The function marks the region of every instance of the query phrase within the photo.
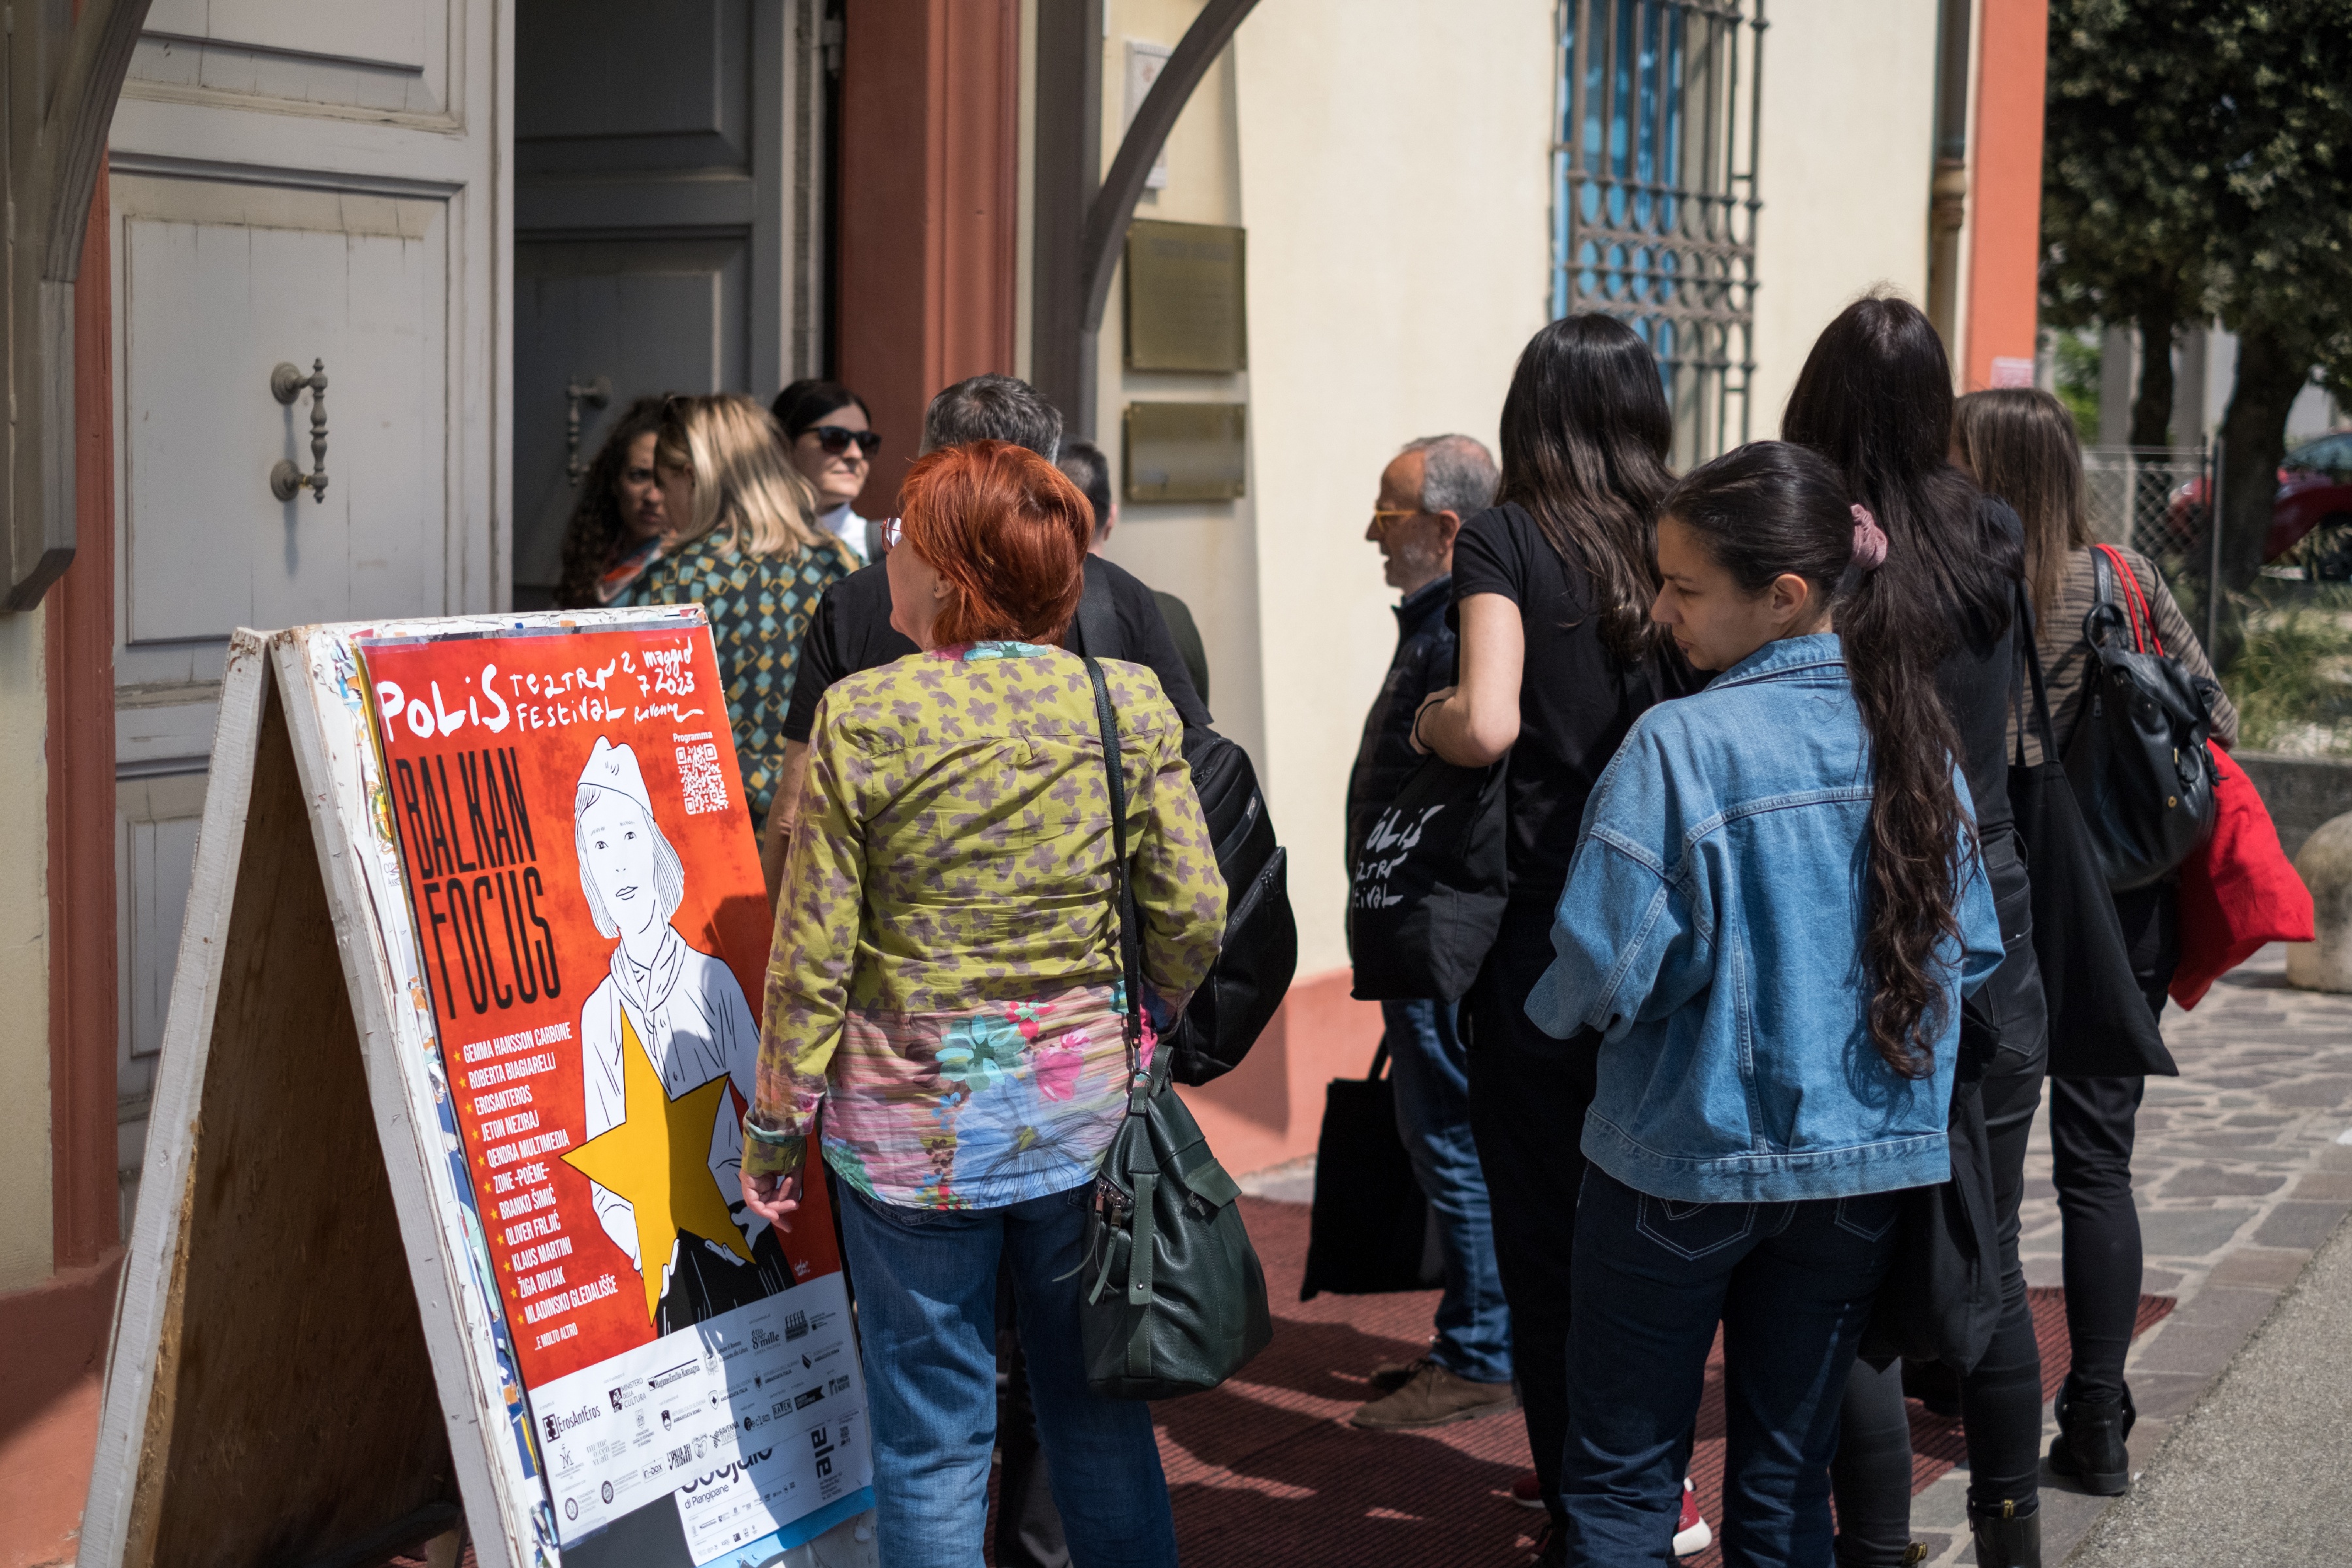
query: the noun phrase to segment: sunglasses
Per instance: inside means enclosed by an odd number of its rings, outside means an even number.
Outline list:
[[[824,425],[809,427],[803,434],[816,437],[824,454],[832,456],[843,456],[854,442],[862,454],[870,458],[879,447],[882,438],[878,433],[869,430],[853,430],[835,426]]]

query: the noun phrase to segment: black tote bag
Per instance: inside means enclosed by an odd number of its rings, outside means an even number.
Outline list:
[[[1946,1182],[1904,1191],[1895,1259],[1874,1300],[1858,1353],[1880,1367],[1895,1357],[1944,1362],[1964,1375],[1974,1369],[1988,1350],[2001,1312],[2001,1268],[1989,1139],[1982,1110],[1980,1065],[1965,1064],[1955,1081],[1948,1120],[1951,1175]]]
[[[2178,1071],[2135,978],[2105,870],[2058,752],[2031,616],[2021,591],[2020,605],[2032,697],[2031,716],[2043,761],[2029,766],[2024,760],[2022,721],[2008,787],[2015,823],[2025,847],[2032,897],[2033,939],[2049,1018],[2049,1075],[2061,1078],[2177,1076]]]
[[[1383,1075],[1390,1060],[1384,1038],[1367,1078],[1333,1079],[1328,1085],[1318,1142],[1309,1243],[1300,1299],[1307,1301],[1319,1293],[1368,1294],[1434,1289],[1442,1283],[1442,1267],[1433,1218],[1397,1130],[1393,1079]]]
[[[1504,761],[1481,768],[1459,767],[1433,753],[1411,775],[1394,803],[1377,818],[1358,856],[1350,895],[1349,928],[1356,999],[1456,1001],[1469,990],[1496,937],[1507,897]]]

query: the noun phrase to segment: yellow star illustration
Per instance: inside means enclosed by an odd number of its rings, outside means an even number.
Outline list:
[[[656,1318],[664,1269],[681,1230],[724,1245],[749,1262],[752,1254],[730,1214],[728,1203],[709,1163],[713,1126],[730,1079],[722,1074],[673,1100],[667,1097],[661,1081],[625,1013],[623,1018],[625,1120],[563,1157],[563,1161],[633,1205],[649,1321]]]

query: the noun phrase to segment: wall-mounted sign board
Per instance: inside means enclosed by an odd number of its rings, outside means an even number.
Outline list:
[[[1247,369],[1244,230],[1235,227],[1139,220],[1129,225],[1125,251],[1125,365],[1139,370],[1231,373]]]
[[[856,1347],[831,1226],[821,1206],[781,1237],[740,1205],[740,1119],[755,1069],[768,909],[706,620],[691,606],[309,627],[233,638],[81,1544],[83,1568],[357,1567],[436,1538],[449,1558],[460,1507],[483,1568],[733,1568],[872,1562],[870,1464]]]
[[[1128,404],[1124,422],[1124,498],[1132,502],[1219,501],[1235,500],[1245,494],[1245,452],[1246,405],[1227,403],[1154,402]]]

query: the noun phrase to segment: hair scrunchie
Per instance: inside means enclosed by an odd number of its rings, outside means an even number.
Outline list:
[[[1888,551],[1888,538],[1868,507],[1857,503],[1850,507],[1853,523],[1852,544],[1852,558],[1855,565],[1864,571],[1874,571],[1884,563]]]

